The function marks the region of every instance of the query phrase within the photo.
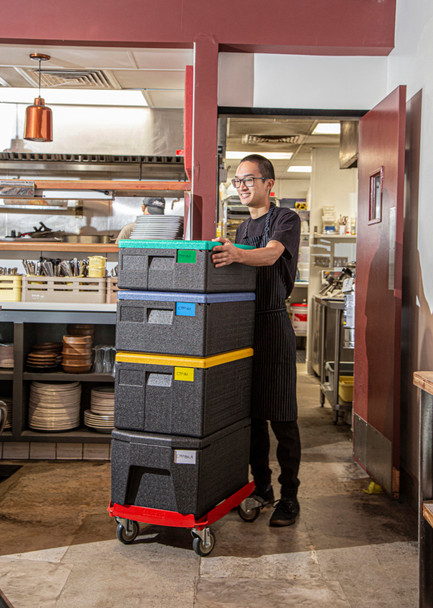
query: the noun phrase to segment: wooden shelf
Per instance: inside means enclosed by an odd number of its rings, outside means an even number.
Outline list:
[[[314,233],[314,238],[327,239],[333,239],[338,240],[336,239],[347,240],[356,240],[356,235],[346,235],[348,234],[341,235],[337,233],[333,233],[329,234],[325,233]]]
[[[25,256],[25,251],[43,251],[86,252],[109,253],[118,253],[118,245],[114,244],[104,244],[66,243],[55,241],[28,239],[22,239],[18,241],[0,241],[0,251],[17,251],[21,253]]]
[[[3,368],[1,369],[0,370],[0,380],[12,380],[14,375],[13,369],[7,369]]]
[[[432,395],[433,395],[433,371],[422,372],[424,371],[418,371],[414,373],[413,380],[414,385]]]
[[[428,501],[430,502],[424,502],[423,505],[423,516],[424,518],[433,529],[433,501]]]
[[[68,431],[45,431],[23,430],[20,437],[20,441],[53,442],[72,443],[76,442],[101,443],[108,443],[111,439],[111,433],[101,433],[92,430],[86,427],[82,427]]]
[[[144,196],[164,192],[180,195],[191,189],[191,183],[183,181],[138,181],[90,180],[34,180],[35,191],[59,190],[115,192],[118,196]],[[16,180],[18,185],[21,180]]]
[[[23,373],[23,380],[44,381],[42,380],[51,381],[66,381],[97,382],[114,382],[114,377],[110,374],[98,373],[83,373],[79,374],[69,373],[59,371],[59,372],[44,373],[26,372]]]

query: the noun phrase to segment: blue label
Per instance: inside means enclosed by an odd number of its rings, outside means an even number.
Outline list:
[[[191,316],[191,317],[195,316],[195,303],[185,303],[177,302],[176,305],[176,315],[181,316]]]

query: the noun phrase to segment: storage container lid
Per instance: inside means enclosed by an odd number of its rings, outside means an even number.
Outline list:
[[[222,438],[235,433],[250,426],[250,418],[245,418],[220,430],[212,434],[202,438],[172,435],[157,434],[135,431],[114,429],[112,432],[112,438],[116,440],[123,441],[133,444],[143,444],[149,446],[156,446],[173,449],[181,448],[190,449],[203,449]]]
[[[119,248],[140,248],[163,249],[183,249],[206,250],[211,250],[215,247],[221,245],[222,243],[214,241],[202,241],[196,240],[192,241],[188,240],[149,240],[127,239],[121,239],[119,242]],[[234,246],[244,249],[252,249],[254,248],[248,245],[237,244]]]
[[[220,303],[238,301],[255,301],[255,293],[249,292],[220,293],[208,294],[200,294],[180,292],[165,292],[149,291],[127,290],[119,290],[117,293],[118,300],[137,300],[148,301],[171,302],[200,303]]]
[[[203,358],[161,354],[127,352],[119,351],[116,355],[116,361],[120,362],[172,366],[179,366],[205,369],[253,356],[254,352],[252,348],[247,348],[227,352]]]

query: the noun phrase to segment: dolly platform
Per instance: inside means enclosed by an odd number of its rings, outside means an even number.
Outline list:
[[[251,495],[255,488],[253,480],[243,487],[234,494],[224,500],[206,514],[198,519],[193,515],[184,515],[176,512],[129,505],[110,504],[108,508],[109,515],[115,518],[118,524],[117,529],[117,537],[123,544],[131,544],[139,534],[139,522],[170,527],[180,527],[190,529],[193,537],[193,549],[199,556],[206,556],[211,553],[215,545],[215,536],[209,526],[223,517],[233,509],[237,507],[243,520],[248,521],[250,520],[242,516],[241,504],[247,497]]]

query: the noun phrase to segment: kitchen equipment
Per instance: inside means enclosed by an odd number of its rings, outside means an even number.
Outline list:
[[[62,238],[63,241],[69,243],[83,243],[87,244],[100,243],[106,244],[115,242],[113,235],[77,235],[71,234],[69,235],[64,235]]]
[[[256,268],[236,263],[217,269],[212,262],[212,249],[219,244],[213,241],[153,240],[129,240],[121,239],[119,243],[119,271],[118,288],[123,289],[138,289],[143,290],[191,292],[201,293],[242,292],[254,291],[256,280]],[[250,249],[251,247],[243,245],[235,245],[242,249]]]
[[[253,349],[243,349],[205,358],[130,352],[118,352],[116,356],[116,408],[115,419],[117,428],[146,432],[201,437],[206,436],[249,416],[250,410],[250,391]]]

